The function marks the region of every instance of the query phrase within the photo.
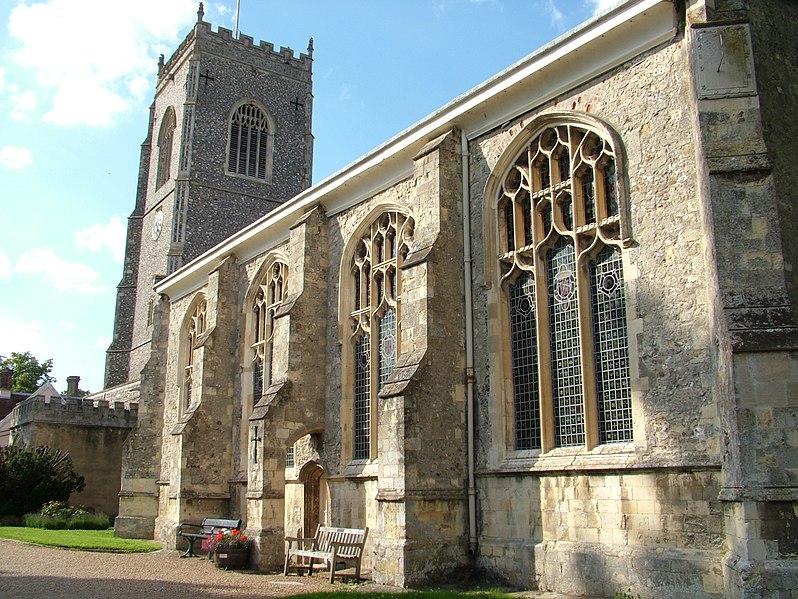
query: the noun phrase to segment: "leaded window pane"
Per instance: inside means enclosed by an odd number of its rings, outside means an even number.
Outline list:
[[[382,388],[395,367],[396,361],[396,313],[389,308],[379,320],[379,333],[380,341],[378,357],[379,357],[379,387]]]
[[[604,190],[607,209],[609,215],[617,215],[619,212],[619,208],[616,187],[616,180],[615,163],[612,161],[608,161],[604,168]]]
[[[623,275],[620,251],[606,247],[590,265],[590,272],[594,351],[596,367],[597,405],[598,409],[600,442],[605,443],[632,441],[632,425],[631,392],[625,304],[623,289]]]
[[[355,342],[354,362],[354,459],[368,459],[370,455],[370,430],[371,394],[370,343],[369,336],[365,334]]]
[[[594,223],[596,218],[595,199],[594,177],[592,168],[586,168],[581,178],[584,207],[585,223]]]
[[[258,360],[253,364],[253,396],[256,403],[262,396],[263,394],[264,374],[264,365],[262,361]]]
[[[552,392],[554,416],[555,442],[557,446],[572,446],[584,443],[584,409],[582,395],[581,362],[581,351],[579,337],[579,313],[577,304],[576,281],[576,265],[573,245],[564,239],[560,239],[554,248],[548,252],[546,257],[547,277],[549,288],[549,325],[551,338]]]
[[[512,342],[512,375],[514,395],[515,433],[515,449],[520,450],[539,449],[541,445],[538,364],[536,333],[535,283],[531,273],[526,273],[510,286],[510,322]]]

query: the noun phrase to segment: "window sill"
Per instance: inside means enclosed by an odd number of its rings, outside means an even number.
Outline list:
[[[343,474],[343,478],[376,478],[378,475],[378,470],[379,462],[376,460],[372,461],[368,460],[353,460],[346,465]]]
[[[542,454],[538,451],[513,451],[508,453],[504,461],[499,464],[498,470],[510,472],[555,472],[564,471],[628,469],[635,466],[638,461],[634,443],[602,445],[589,451],[583,448],[572,447],[562,448],[557,448]]]

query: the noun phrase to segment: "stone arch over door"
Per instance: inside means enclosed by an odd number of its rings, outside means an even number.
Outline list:
[[[299,480],[302,484],[303,492],[303,532],[306,537],[314,536],[316,530],[320,524],[328,524],[329,493],[324,469],[315,461],[309,461],[300,469]]]

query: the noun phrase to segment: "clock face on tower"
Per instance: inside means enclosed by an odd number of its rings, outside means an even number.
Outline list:
[[[151,234],[153,240],[157,240],[161,232],[163,224],[164,219],[164,215],[162,209],[158,209],[156,213],[152,228]]]

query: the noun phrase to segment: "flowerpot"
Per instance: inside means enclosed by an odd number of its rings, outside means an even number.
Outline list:
[[[249,549],[221,549],[217,548],[214,552],[214,562],[217,568],[232,569],[243,569],[248,565]]]

